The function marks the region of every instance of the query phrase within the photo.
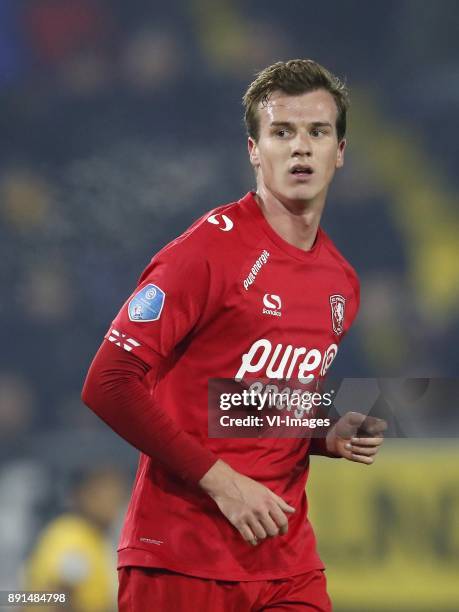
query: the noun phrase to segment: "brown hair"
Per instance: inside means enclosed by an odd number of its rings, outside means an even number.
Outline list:
[[[346,85],[324,67],[310,59],[296,59],[285,62],[278,62],[266,68],[257,74],[255,80],[251,83],[243,97],[243,104],[245,108],[245,113],[244,117],[248,135],[257,141],[259,136],[259,119],[257,110],[260,103],[266,104],[271,94],[275,91],[280,91],[289,95],[297,95],[320,89],[326,90],[334,97],[338,111],[336,126],[338,142],[344,138],[346,130],[346,116],[349,105],[349,94]]]

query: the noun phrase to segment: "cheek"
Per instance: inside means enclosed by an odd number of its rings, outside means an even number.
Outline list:
[[[265,166],[271,169],[271,172],[276,173],[281,172],[284,166],[284,157],[283,152],[275,148],[271,148],[266,151],[265,156]]]
[[[275,180],[276,181],[284,180],[285,178],[286,157],[288,157],[288,152],[285,151],[285,147],[274,146],[270,146],[270,144],[264,143],[259,149],[259,155],[260,167],[265,180],[271,181]]]
[[[272,167],[275,166],[275,157],[273,152],[268,148],[264,148],[260,153],[260,164],[262,168],[265,172],[271,171]]]
[[[324,159],[324,168],[327,175],[333,174],[336,168],[337,160],[338,157],[335,148],[334,150],[327,152],[327,153]]]

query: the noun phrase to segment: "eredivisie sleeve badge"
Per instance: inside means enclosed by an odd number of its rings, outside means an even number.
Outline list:
[[[161,314],[165,298],[165,294],[163,290],[157,286],[150,283],[137,292],[128,305],[128,313],[130,321],[141,322],[149,322],[158,320]]]

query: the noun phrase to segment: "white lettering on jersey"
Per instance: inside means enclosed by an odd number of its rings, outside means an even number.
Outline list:
[[[141,346],[140,343],[133,339],[128,337],[126,334],[120,332],[114,328],[112,328],[108,337],[109,341],[129,352],[135,347]]]
[[[256,277],[263,265],[267,263],[270,254],[265,248],[254,263],[249,273],[243,282],[244,289],[248,290],[255,280]]]
[[[210,223],[218,226],[220,230],[226,232],[231,230],[234,226],[233,222],[227,215],[223,214],[215,214],[208,217],[207,220]],[[221,226],[221,221],[225,222],[222,228]]]
[[[164,543],[164,541],[158,540],[152,538],[144,537],[140,537],[139,540],[140,541],[145,543],[152,544],[159,546]]]
[[[274,348],[270,341],[263,338],[253,343],[247,353],[243,354],[240,367],[235,377],[236,380],[242,380],[245,375],[251,373],[259,373],[266,367],[266,377],[271,378],[286,379],[297,378],[303,385],[311,382],[314,378],[313,372],[320,366],[320,375],[325,375],[337,353],[338,349],[336,344],[330,345],[322,356],[321,351],[315,348],[309,349],[302,347],[285,346],[279,343]]]

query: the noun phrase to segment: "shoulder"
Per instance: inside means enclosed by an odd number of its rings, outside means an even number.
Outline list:
[[[203,295],[209,290],[212,279],[224,277],[234,261],[234,255],[240,250],[242,217],[238,200],[215,208],[209,211],[196,220],[190,227],[155,254],[139,278],[138,286],[150,282],[159,283],[163,290],[167,290],[169,294],[176,292],[181,294],[185,292],[198,293]]]
[[[148,268],[164,264],[173,264],[173,268],[180,269],[180,275],[188,274],[195,270],[217,265],[221,262],[228,259],[230,255],[236,253],[244,242],[243,236],[249,234],[244,216],[241,211],[240,200],[216,207],[210,210],[199,218],[187,229],[183,233],[163,247],[152,259]]]
[[[235,201],[228,204],[222,205],[210,210],[198,219],[186,230],[182,234],[172,241],[161,250],[158,255],[166,256],[171,251],[175,253],[184,252],[197,252],[203,254],[203,247],[212,249],[217,248],[223,243],[237,242],[241,229],[242,221],[240,211],[239,201]]]

